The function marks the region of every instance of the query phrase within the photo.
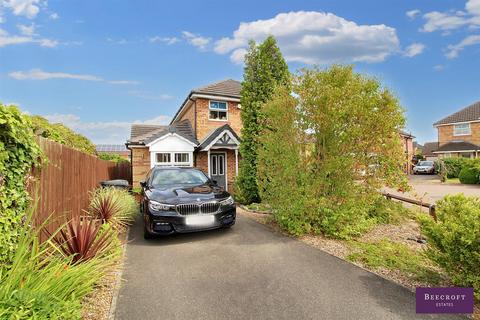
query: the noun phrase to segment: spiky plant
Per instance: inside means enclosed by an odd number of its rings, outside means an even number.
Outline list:
[[[88,212],[95,218],[102,220],[103,223],[109,223],[115,230],[123,229],[132,221],[134,216],[138,210],[138,207],[133,196],[126,191],[114,188],[101,188],[92,193],[90,206]]]
[[[74,263],[86,261],[110,251],[113,249],[113,240],[116,235],[111,229],[100,233],[101,225],[92,220],[85,219],[82,221],[78,218],[74,218],[67,223],[64,228],[60,230],[56,237],[53,238],[53,240],[61,251],[68,257],[72,257],[72,262]]]

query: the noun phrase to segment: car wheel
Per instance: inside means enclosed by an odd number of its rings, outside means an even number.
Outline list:
[[[147,240],[152,239],[153,237],[153,236],[147,229],[145,225],[144,227],[144,239]]]

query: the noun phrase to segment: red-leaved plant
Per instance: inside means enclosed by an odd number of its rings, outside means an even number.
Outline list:
[[[114,232],[108,228],[104,232],[100,232],[101,225],[92,220],[88,220],[86,219],[82,221],[78,218],[74,218],[65,225],[53,239],[63,253],[67,256],[72,257],[72,263],[87,261],[112,249],[113,243]]]

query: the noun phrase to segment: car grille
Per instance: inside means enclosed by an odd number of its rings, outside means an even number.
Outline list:
[[[219,210],[220,204],[217,202],[205,202],[207,203],[195,204],[180,204],[176,205],[176,211],[181,215],[209,214],[214,213],[215,213]]]

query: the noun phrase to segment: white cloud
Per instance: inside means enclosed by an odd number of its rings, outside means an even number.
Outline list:
[[[107,40],[108,42],[120,45],[124,45],[128,43],[129,42],[125,39],[118,39],[118,40],[110,38],[107,38]]]
[[[73,114],[62,114],[56,113],[43,116],[52,123],[61,123],[75,131],[86,136],[92,141],[97,144],[124,144],[128,138],[130,131],[131,123],[140,124],[151,124],[166,125],[170,122],[171,117],[163,115],[145,121],[137,120],[131,122],[127,121],[98,121],[94,122],[84,121],[77,115]]]
[[[440,71],[444,70],[445,66],[443,65],[436,65],[432,68],[436,71]]]
[[[207,45],[211,42],[211,38],[202,37],[202,36],[192,33],[188,31],[183,31],[182,33],[187,42],[201,50],[205,50]]]
[[[248,51],[244,48],[238,48],[240,49],[236,49],[231,53],[230,57],[231,61],[237,64],[242,64],[244,61],[245,55],[247,52]]]
[[[10,72],[9,75],[12,78],[18,80],[39,80],[62,79],[66,79],[88,81],[104,82],[115,85],[136,85],[140,83],[138,81],[126,80],[106,80],[101,77],[93,75],[85,74],[79,74],[60,72],[49,72],[43,71],[39,69],[33,69],[29,71],[18,71]]]
[[[410,19],[414,19],[418,14],[420,14],[421,11],[418,9],[413,9],[415,10],[411,10],[406,12],[406,16],[410,18]]]
[[[131,90],[127,92],[129,94],[136,97],[148,100],[169,100],[173,98],[171,95],[167,94],[156,94],[158,95],[148,93],[148,92],[137,90]]]
[[[165,37],[156,36],[149,38],[149,42],[153,43],[157,43],[159,42],[164,43],[168,45],[171,45],[176,43],[180,41],[181,40],[176,37]]]
[[[34,19],[40,10],[40,0],[0,0],[0,8],[3,7],[11,10],[15,16],[24,16],[30,19]]]
[[[480,0],[468,0],[465,5],[465,11],[456,11],[442,12],[434,11],[426,13],[423,17],[426,21],[424,25],[421,29],[421,31],[428,32],[441,31],[448,32],[466,26],[473,28],[480,26]]]
[[[452,59],[457,58],[460,52],[466,47],[478,44],[480,44],[480,35],[470,35],[458,43],[454,45],[449,45],[447,48],[446,58]]]
[[[49,17],[51,20],[55,20],[59,18],[59,15],[57,13],[53,13],[49,15]]]
[[[407,47],[404,51],[403,55],[407,57],[413,57],[420,54],[424,51],[425,47],[425,45],[421,43],[413,43]]]
[[[298,11],[298,12],[281,13],[271,19],[248,22],[242,22],[234,32],[232,37],[216,40],[214,51],[220,54],[232,53],[230,58],[234,61],[239,61],[242,52],[237,49],[246,48],[250,39],[261,41],[269,35],[275,36],[282,51],[287,61],[295,61],[310,64],[326,64],[334,62],[379,62],[384,60],[390,55],[399,51],[399,41],[395,29],[384,25],[360,25],[330,13]]]
[[[22,24],[17,25],[17,27],[22,35],[29,36],[34,36],[35,34],[36,25],[32,23],[31,25],[20,25]]]
[[[58,45],[58,41],[44,38],[40,38],[34,35],[11,35],[3,29],[0,29],[0,47],[11,45],[26,44],[30,43],[31,44],[37,44],[43,47],[54,47]]]
[[[103,79],[99,77],[91,75],[78,74],[74,74],[59,72],[46,72],[39,69],[33,69],[29,71],[17,71],[9,73],[9,76],[17,80],[38,80],[61,79],[71,79],[89,81],[103,81]]]
[[[108,83],[116,85],[138,85],[139,83],[138,81],[124,80],[114,80],[112,81],[108,81]]]

